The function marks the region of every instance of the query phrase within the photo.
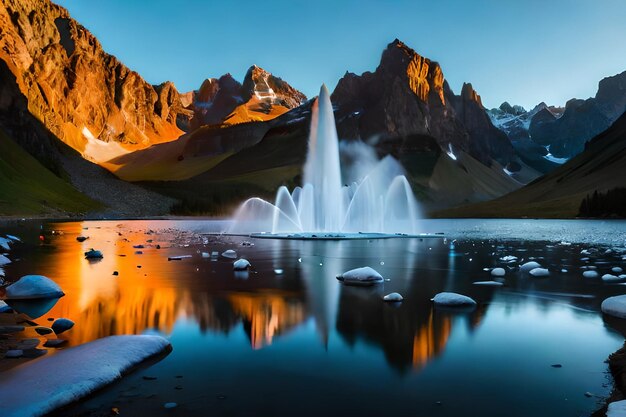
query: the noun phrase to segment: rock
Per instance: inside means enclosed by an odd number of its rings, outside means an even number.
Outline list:
[[[496,281],[476,281],[478,282],[473,282],[473,285],[486,286],[503,286],[504,284],[504,283]]]
[[[583,272],[583,277],[588,278],[596,278],[600,275],[594,270],[588,270]]]
[[[606,412],[606,417],[625,417],[626,415],[626,400],[622,400],[620,401],[615,401],[608,404],[607,413]]]
[[[11,263],[11,260],[7,257],[4,255],[0,254],[0,266],[6,265]]]
[[[36,338],[27,338],[29,339],[23,339],[21,340],[16,344],[16,348],[22,350],[27,351],[25,350],[33,349],[38,347],[40,343],[40,339]]]
[[[505,268],[495,268],[491,271],[491,275],[494,276],[501,277],[505,275],[506,273],[507,272],[503,269]]]
[[[33,348],[29,349],[24,349],[23,352],[23,357],[26,358],[36,358],[44,355],[48,352],[47,351],[46,349],[42,349]]]
[[[182,255],[178,256],[174,256],[168,257],[168,261],[179,261],[183,259],[192,258],[192,255]]]
[[[2,325],[4,326],[0,326],[0,334],[4,334],[15,333],[20,332],[25,330],[25,327],[21,325]]]
[[[534,261],[529,261],[520,266],[520,271],[524,272],[528,272],[536,268],[540,268],[541,266],[540,264]]]
[[[399,302],[403,301],[403,296],[400,294],[396,292],[391,292],[393,293],[388,294],[383,297],[383,300],[387,302]]]
[[[13,311],[11,307],[7,305],[5,301],[0,300],[0,313],[7,313]]]
[[[601,307],[601,311],[606,314],[616,317],[621,318],[626,318],[626,295],[621,295],[619,296],[609,297],[602,302]]]
[[[561,273],[566,273],[569,271],[566,269],[561,269]]]
[[[27,275],[22,277],[14,283],[6,287],[6,295],[7,299],[26,299],[49,298],[57,298],[63,296],[64,294],[60,287],[52,280],[42,275]]]
[[[282,275],[284,273],[283,269],[274,269],[275,274],[278,275]]]
[[[610,274],[605,274],[600,278],[605,282],[618,282],[622,280],[623,279],[618,276],[617,276]]]
[[[474,306],[477,304],[475,300],[467,296],[456,293],[450,292],[442,292],[435,295],[435,296],[432,300],[436,306],[455,307],[461,307]]]
[[[202,258],[210,258],[210,256],[211,256],[209,252],[202,252],[201,254]]]
[[[49,339],[44,343],[43,347],[55,348],[59,347],[67,343],[67,340],[63,339]]]
[[[617,273],[618,274],[624,271],[623,270],[621,267],[614,267],[610,270],[614,273]]]
[[[145,248],[144,245],[140,244],[136,245],[133,245],[133,248],[137,249],[141,249]]]
[[[38,334],[42,335],[46,335],[52,333],[53,331],[53,330],[47,327],[36,327],[35,330]]]
[[[85,258],[88,259],[102,259],[103,257],[102,251],[96,250],[92,248],[88,251],[84,253]]]
[[[235,259],[237,258],[237,254],[235,250],[230,249],[225,251],[221,254],[221,256],[227,258],[231,259]]]
[[[52,325],[52,329],[55,333],[56,334],[60,334],[70,329],[74,326],[75,323],[71,320],[64,318],[58,318]]]
[[[593,397],[593,394],[589,392],[585,392],[584,395],[589,398]]]
[[[508,255],[501,258],[500,259],[501,261],[506,262],[512,262],[517,260],[518,258],[516,256]]]
[[[236,271],[241,271],[246,270],[251,267],[251,265],[249,261],[245,259],[241,258],[233,263],[233,269]]]
[[[177,403],[173,402],[167,402],[169,403],[165,403],[164,406],[165,409],[172,409],[177,407],[178,405]]]
[[[112,275],[114,276],[118,276],[119,274],[119,272],[117,271],[113,271]]]
[[[546,277],[550,275],[550,273],[548,269],[542,268],[535,268],[531,270],[530,269],[529,273],[531,276],[536,277]]]
[[[552,364],[551,367],[556,368],[562,368],[562,365],[560,364]]]
[[[140,255],[144,253],[141,251],[135,251],[136,256],[137,255]]]
[[[23,356],[23,350],[17,349],[13,349],[15,350],[8,350],[5,354],[5,358],[19,358]]]
[[[79,242],[83,242],[90,238],[86,236],[79,236],[75,239]]]
[[[383,277],[376,271],[370,267],[362,267],[360,268],[353,269],[337,276],[336,278],[341,281],[346,285],[355,286],[370,286],[378,284],[384,282]]]

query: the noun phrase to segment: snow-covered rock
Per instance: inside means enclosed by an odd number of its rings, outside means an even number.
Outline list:
[[[620,277],[612,274],[605,274],[600,278],[605,282],[618,282],[622,280]]]
[[[55,320],[52,326],[52,329],[56,335],[60,334],[70,329],[74,326],[75,323],[71,320],[64,318],[60,318],[56,320]]]
[[[233,263],[233,269],[236,271],[241,271],[246,270],[251,267],[251,265],[249,261],[243,258],[242,258],[240,259],[239,259]]]
[[[542,268],[535,268],[531,270],[530,269],[529,274],[535,277],[546,277],[550,275],[550,273],[548,269]]]
[[[57,298],[63,296],[64,294],[60,287],[52,280],[42,275],[27,275],[22,277],[14,283],[6,287],[6,295],[7,299],[26,299],[49,298]]]
[[[486,286],[503,286],[504,284],[504,283],[496,281],[476,281],[478,282],[473,282],[473,285]]]
[[[491,271],[491,275],[494,276],[501,277],[505,275],[506,273],[505,269],[503,268],[495,268]]]
[[[620,318],[626,318],[626,295],[621,295],[619,296],[609,297],[602,302],[601,307],[602,312],[606,314]]]
[[[534,261],[529,261],[520,266],[520,271],[524,272],[528,272],[532,270],[537,268],[541,268],[541,266],[538,262]]]
[[[337,276],[336,278],[341,281],[346,285],[361,286],[369,286],[381,283],[384,281],[383,277],[376,271],[370,267],[362,267],[360,268],[353,269]]]
[[[455,307],[460,307],[475,306],[476,302],[471,298],[467,296],[456,293],[450,292],[442,292],[435,295],[432,300],[436,306]]]
[[[0,374],[0,400],[2,417],[40,416],[80,399],[120,378],[126,372],[145,360],[169,349],[171,343],[159,336],[147,335],[124,335],[107,337],[57,352],[56,354],[31,363],[27,366],[14,368]],[[28,395],[24,395],[24,387],[28,387]]]
[[[596,278],[600,275],[594,270],[588,270],[583,272],[583,277],[588,278]]]
[[[617,401],[609,403],[606,415],[606,417],[626,417],[626,400],[620,400],[622,401]]]
[[[230,249],[225,251],[221,254],[221,256],[227,258],[231,259],[235,259],[237,258],[237,254],[235,250]]]
[[[388,294],[383,297],[383,300],[387,302],[399,302],[403,301],[403,296],[400,294],[396,292],[391,292],[393,293]]]

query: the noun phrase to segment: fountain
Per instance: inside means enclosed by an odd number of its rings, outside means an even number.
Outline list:
[[[323,84],[318,98],[313,105],[307,159],[304,168],[303,185],[290,192],[284,185],[278,189],[274,204],[256,197],[248,199],[238,209],[228,232],[232,234],[262,234],[274,236],[303,237],[345,237],[350,234],[400,234],[415,235],[418,216],[418,207],[410,185],[399,162],[390,156],[377,160],[364,176],[353,180],[347,185],[342,185],[342,171],[339,146],[333,111],[328,90]]]

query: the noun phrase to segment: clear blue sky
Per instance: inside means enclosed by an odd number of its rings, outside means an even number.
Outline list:
[[[88,0],[56,0],[98,37],[106,51],[116,56],[151,83],[156,84],[166,80],[172,80],[181,92],[196,89],[206,77],[217,77],[228,72],[241,81],[248,67],[254,63],[282,78],[309,96],[314,96],[323,82],[332,89],[346,70],[357,73],[375,69],[385,46],[397,37],[423,55],[439,62],[452,89],[458,94],[463,81],[471,81],[486,106],[495,107],[505,100],[528,108],[542,101],[552,104],[562,104],[571,97],[585,98],[595,95],[599,79],[626,70],[626,0],[620,0],[314,0]]]

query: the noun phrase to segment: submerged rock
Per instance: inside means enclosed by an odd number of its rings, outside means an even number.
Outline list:
[[[7,299],[27,299],[50,298],[57,298],[62,296],[65,294],[56,283],[47,277],[40,275],[27,275],[22,277],[14,283],[6,287],[6,295]]]
[[[225,251],[221,254],[221,256],[226,258],[233,259],[237,258],[237,254],[235,250],[230,249]]]
[[[534,261],[529,261],[531,262],[527,262],[520,266],[520,271],[524,272],[528,272],[536,268],[540,268],[541,266],[540,264]]]
[[[251,265],[249,261],[245,259],[241,258],[233,263],[233,269],[236,271],[241,271],[246,270],[251,267]]]
[[[346,285],[359,286],[370,286],[378,284],[384,282],[383,278],[377,271],[370,267],[362,267],[360,268],[353,269],[337,276],[336,278],[341,281]]]
[[[504,284],[503,282],[495,281],[476,281],[478,282],[473,282],[473,285],[486,286],[503,286]]]
[[[383,297],[383,300],[387,302],[399,302],[403,301],[403,296],[400,294],[396,292],[395,292],[388,294]]]
[[[621,318],[626,318],[626,295],[621,295],[619,296],[609,297],[602,302],[601,307],[601,311],[606,314],[616,317]]]
[[[435,295],[431,300],[436,306],[455,307],[461,307],[474,306],[477,304],[476,301],[469,297],[461,294],[450,292],[442,292]]]
[[[529,273],[531,276],[536,277],[546,277],[550,275],[550,273],[548,269],[542,268],[535,268],[531,270],[530,269]]]
[[[96,250],[92,248],[88,251],[84,253],[85,258],[88,259],[102,259],[103,257],[102,251]]]
[[[52,326],[52,330],[57,334],[60,334],[70,329],[74,326],[75,323],[71,320],[64,318],[59,318],[54,322]]]

